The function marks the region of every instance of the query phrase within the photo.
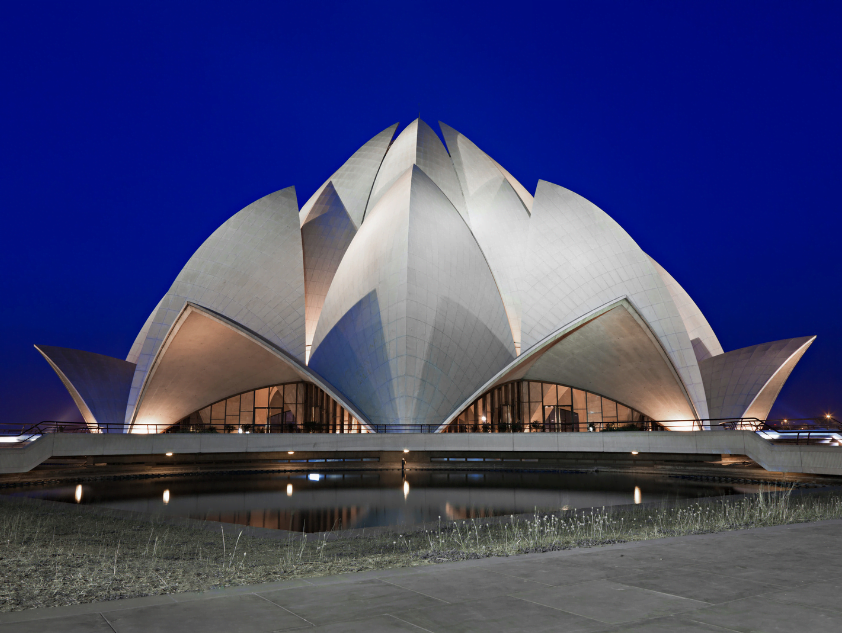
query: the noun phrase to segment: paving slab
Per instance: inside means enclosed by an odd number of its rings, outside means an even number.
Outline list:
[[[707,623],[743,633],[839,633],[842,629],[842,613],[794,603],[776,603],[764,597],[752,597],[694,611],[691,616],[694,621]]]
[[[545,585],[518,577],[495,574],[489,574],[483,567],[474,569],[432,570],[428,572],[390,578],[385,581],[402,588],[451,603],[456,602],[463,602],[543,588]]]
[[[261,593],[261,597],[288,610],[306,620],[316,625],[350,621],[386,614],[393,614],[417,608],[436,607],[443,605],[444,601],[379,580],[366,580],[366,581],[317,586],[280,591]]]
[[[643,574],[635,573],[613,577],[612,580],[617,583],[713,604],[717,604],[748,597],[764,595],[779,590],[775,585],[692,570],[682,569],[667,571],[657,574]]]
[[[386,615],[349,622],[342,622],[319,626],[305,630],[310,633],[422,633],[426,630],[393,616]]]
[[[110,612],[103,615],[115,633],[168,633],[174,631],[194,631],[204,633],[257,633],[292,630],[312,627],[311,623],[279,606],[254,594],[237,596],[228,596],[210,600],[195,601],[153,606]]]
[[[710,605],[704,602],[658,592],[604,580],[599,580],[575,585],[556,587],[546,587],[533,591],[513,595],[529,601],[572,613],[608,624],[617,624],[647,618],[652,618],[696,610]]]
[[[66,617],[34,620],[26,622],[19,622],[0,624],[0,633],[40,633],[47,631],[58,633],[115,633],[101,613],[91,613]]]
[[[771,601],[785,603],[795,603],[812,606],[835,611],[842,611],[842,603],[839,598],[842,594],[842,582],[821,582],[813,584],[804,584],[768,594],[767,599]]]
[[[509,633],[513,631],[529,631],[529,633],[550,632],[591,632],[599,630],[604,624],[595,620],[547,606],[508,596],[499,597],[448,605],[433,609],[415,610],[401,613],[396,616],[431,632],[486,633]]]

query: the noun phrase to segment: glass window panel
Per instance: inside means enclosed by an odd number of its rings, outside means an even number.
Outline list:
[[[241,412],[239,418],[239,425],[251,425],[253,421],[253,411]]]
[[[531,427],[536,430],[541,429],[543,420],[542,417],[542,404],[539,402],[531,402],[529,405],[529,422]]]
[[[618,422],[632,422],[632,410],[624,405],[617,403],[618,415]]]
[[[200,419],[202,423],[206,425],[211,423],[211,407],[207,407],[199,411]]]
[[[587,418],[589,423],[601,423],[602,421],[601,397],[591,393],[587,393]]]
[[[586,401],[586,397],[585,392],[577,389],[572,389],[572,398],[574,410],[578,420],[578,431],[588,431],[588,423]]]
[[[542,398],[542,387],[541,383],[537,382],[529,382],[529,400],[532,402],[541,402]]]
[[[212,412],[211,416],[212,420],[224,420],[225,416],[225,401],[213,404],[212,407]]]
[[[268,414],[269,410],[265,408],[259,408],[254,410],[254,420],[255,424],[261,424],[265,425],[267,422]]]
[[[233,396],[227,399],[226,404],[226,416],[235,415],[233,414],[239,415],[240,396],[238,394],[237,396]]]
[[[254,407],[254,392],[250,391],[245,393],[241,395],[240,400],[240,411],[251,411]]]
[[[544,405],[557,405],[557,400],[556,385],[554,384],[543,383],[543,401]]]
[[[287,410],[294,410],[297,403],[297,387],[294,383],[293,385],[286,385],[284,388],[284,408]]]
[[[235,429],[239,427],[240,423],[239,413],[236,415],[232,415],[226,416],[225,420],[225,424],[226,428],[230,427]]]
[[[602,397],[602,413],[604,422],[617,422],[617,409],[616,402],[612,400]]]
[[[572,408],[572,390],[570,387],[560,386],[560,384],[557,388],[558,394],[558,404],[568,409]]]
[[[264,388],[255,391],[255,407],[268,407],[268,400],[269,388]]]

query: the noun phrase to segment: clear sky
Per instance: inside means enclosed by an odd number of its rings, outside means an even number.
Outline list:
[[[0,21],[0,121],[0,201],[3,223],[0,232],[0,422],[82,419],[62,385],[32,344],[60,345],[124,358],[139,328],[192,253],[213,230],[242,207],[270,192],[295,184],[300,204],[365,141],[396,121],[405,126],[420,113],[435,129],[440,119],[466,135],[533,191],[539,178],[564,186],[597,203],[682,284],[705,313],[726,351],[767,341],[817,333],[818,339],[797,366],[771,414],[774,418],[842,413],[842,337],[840,333],[840,177],[842,138],[842,2],[476,2],[145,2],[6,2]]]

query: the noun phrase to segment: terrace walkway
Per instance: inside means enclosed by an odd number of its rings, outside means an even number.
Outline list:
[[[445,564],[438,566],[380,571],[228,589],[200,594],[181,594],[0,614],[0,632],[118,633],[182,631],[213,633],[288,631],[339,632],[423,632],[572,631],[644,633],[747,631],[817,633],[842,631],[842,549],[838,548],[842,520],[658,540],[605,547]]]

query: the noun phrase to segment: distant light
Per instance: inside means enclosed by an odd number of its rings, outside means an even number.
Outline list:
[[[637,455],[639,454],[638,451],[631,451],[632,456],[633,455]]]
[[[238,428],[238,433],[241,434],[243,433],[243,429],[241,428],[242,427]]]
[[[638,504],[642,503],[642,492],[640,488],[641,487],[635,486],[634,493],[634,504]]]
[[[293,492],[293,486],[290,482],[288,485],[287,483],[286,492],[287,496],[292,496]]]
[[[293,453],[294,455],[294,451],[288,451],[288,454],[292,455]]]
[[[75,491],[75,499],[77,503],[81,502],[82,496],[82,488],[81,484],[80,484],[76,486]]]
[[[165,455],[168,457],[172,457],[173,455],[173,453],[171,452],[167,452]]]
[[[482,416],[481,419],[481,421],[484,421],[482,422],[486,421],[486,416]]]
[[[163,502],[165,505],[169,503],[170,499],[170,492],[168,489],[163,492]]]
[[[826,414],[825,418],[826,417],[828,419],[832,418],[831,417],[831,415],[830,414]]]
[[[410,452],[409,449],[403,449],[404,454],[405,453],[409,453]]]
[[[403,484],[403,492],[405,499],[408,497],[410,487],[408,481],[404,481]]]
[[[309,474],[308,475],[308,479],[312,481],[317,481],[321,480],[324,476],[325,475],[315,473],[311,473]]]

